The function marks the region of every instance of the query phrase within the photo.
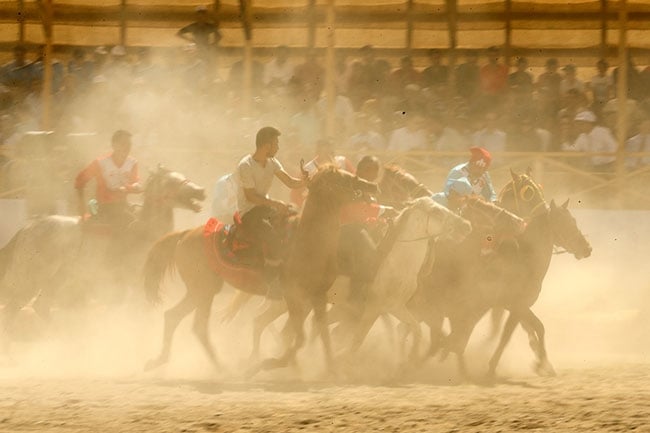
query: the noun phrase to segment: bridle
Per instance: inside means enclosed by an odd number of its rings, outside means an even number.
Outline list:
[[[502,190],[500,197],[500,201],[503,201],[503,198],[506,193],[511,191],[517,212],[516,213],[525,220],[529,220],[534,217],[540,208],[543,208],[544,212],[548,210],[548,206],[538,185],[528,178],[526,179],[531,182],[522,186],[516,194],[515,189],[515,182],[514,180]],[[522,207],[521,202],[530,202],[535,196],[539,196],[540,200],[530,211],[526,217],[522,217]]]
[[[397,194],[393,194],[391,198],[396,199],[395,195],[400,194],[406,198],[403,200],[408,200],[413,197],[413,198],[421,196],[431,195],[426,187],[422,184],[410,179],[398,171],[390,170],[386,170],[382,179],[382,184],[385,179],[387,184],[391,186],[391,188],[382,188],[383,191],[392,191],[397,190]],[[418,192],[422,192],[423,194],[414,195]],[[408,183],[411,185],[404,185]]]

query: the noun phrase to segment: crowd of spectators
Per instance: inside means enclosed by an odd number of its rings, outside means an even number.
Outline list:
[[[487,49],[485,59],[472,50],[452,71],[440,50],[430,49],[426,68],[415,68],[412,57],[402,57],[395,68],[388,59],[379,59],[373,46],[363,46],[355,57],[337,56],[334,94],[335,134],[331,136],[340,151],[355,153],[419,150],[453,152],[480,145],[492,152],[511,151],[522,152],[569,151],[616,152],[616,129],[617,110],[616,93],[617,69],[611,70],[605,59],[596,62],[592,79],[582,82],[572,64],[560,65],[556,59],[547,59],[544,72],[534,78],[526,58],[515,58],[513,69],[503,63],[499,47]],[[247,146],[251,134],[263,125],[273,124],[283,131],[283,146],[311,149],[326,136],[327,96],[325,90],[325,69],[316,50],[306,50],[303,58],[292,57],[288,47],[278,46],[271,60],[252,62],[252,101],[242,101],[243,61],[236,61],[221,78],[207,43],[199,48],[195,42],[156,57],[148,47],[128,51],[122,46],[74,49],[68,61],[53,61],[53,128],[62,132],[110,132],[118,126],[136,132],[136,142],[149,146],[198,144],[209,147]],[[0,144],[15,143],[26,131],[40,129],[43,62],[39,52],[32,59],[24,46],[16,46],[13,60],[0,68]],[[629,61],[627,82],[629,107],[628,149],[637,152],[650,151],[650,67],[640,71]],[[194,32],[218,42],[219,30],[207,22],[178,32],[180,37]],[[612,169],[614,156],[595,156],[586,163],[599,171]],[[631,168],[650,162],[648,158],[627,158],[627,166]]]

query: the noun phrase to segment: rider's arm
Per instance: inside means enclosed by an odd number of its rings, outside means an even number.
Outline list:
[[[138,193],[142,192],[142,188],[139,182],[138,165],[139,164],[135,163],[132,168],[129,174],[129,182],[126,188],[126,193]]]
[[[306,178],[301,179],[290,176],[286,171],[282,170],[278,170],[275,174],[277,178],[281,180],[283,184],[292,189],[300,188],[306,186],[307,182],[306,183]]]

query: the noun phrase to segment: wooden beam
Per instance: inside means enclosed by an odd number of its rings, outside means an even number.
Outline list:
[[[512,40],[512,23],[511,19],[512,5],[512,0],[505,0],[505,28],[504,59],[505,65],[509,67],[510,65],[511,50]]]
[[[446,6],[445,11],[447,19],[449,43],[448,58],[448,84],[450,89],[455,89],[455,70],[457,51],[457,0],[445,0],[445,4]]]
[[[627,113],[627,103],[628,83],[628,75],[629,55],[627,47],[627,24],[628,20],[627,5],[627,0],[619,0],[619,38],[618,45],[619,49],[618,58],[618,66],[616,96],[618,104],[617,134],[618,146],[616,166],[617,178],[622,180],[625,170],[625,148],[627,137],[628,118]],[[618,187],[623,188],[622,181]]]
[[[52,71],[52,59],[53,51],[52,47],[53,39],[52,35],[53,23],[53,13],[52,0],[37,0],[37,4],[39,8],[42,17],[42,21],[45,43],[44,51],[42,60],[44,67],[41,99],[42,97],[42,108],[41,129],[47,131],[52,128],[51,119],[52,80],[53,76]]]
[[[406,31],[406,46],[407,50],[412,49],[413,41],[414,22],[413,18],[414,14],[414,0],[408,0],[407,3],[406,22],[407,26]]]
[[[327,0],[327,18],[326,22],[327,30],[327,37],[325,85],[325,92],[327,100],[326,126],[325,130],[328,138],[334,136],[336,128],[335,119],[336,92],[335,85],[336,76],[335,49],[336,44],[335,37],[336,16],[335,5],[335,0]]]
[[[241,15],[242,25],[244,33],[244,53],[243,60],[242,99],[243,114],[247,116],[250,115],[252,94],[252,61],[253,57],[252,46],[252,24],[251,20],[252,8],[252,0],[239,0]]]
[[[17,0],[17,13],[16,17],[19,25],[18,36],[18,40],[21,45],[23,45],[25,41],[25,13],[24,0]]]

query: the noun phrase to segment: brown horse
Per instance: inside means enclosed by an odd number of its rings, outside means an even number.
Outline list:
[[[554,244],[573,254],[578,259],[589,257],[592,249],[577,226],[575,220],[568,210],[568,201],[558,207],[553,200],[548,206],[540,188],[529,176],[512,173],[512,182],[505,187],[501,195],[502,204],[507,208],[528,214],[526,230],[512,242],[504,242],[493,254],[480,261],[479,267],[471,271],[461,285],[456,287],[456,301],[449,317],[452,331],[445,345],[447,350],[454,352],[459,356],[459,366],[464,374],[463,354],[469,338],[477,322],[491,307],[504,308],[510,312],[497,349],[489,362],[489,374],[494,375],[499,360],[517,324],[521,323],[528,333],[531,347],[537,356],[537,373],[542,374],[555,374],[547,357],[544,340],[545,333],[543,324],[531,309],[538,297],[552,257]]]
[[[314,309],[318,323],[326,323],[325,294],[338,272],[336,268],[336,255],[339,231],[339,217],[341,207],[366,193],[377,192],[377,186],[331,166],[321,167],[310,182],[308,195],[303,212],[293,237],[288,257],[284,264],[281,276],[290,319],[297,337],[291,349],[279,360],[267,362],[259,368],[284,365],[291,360],[304,341],[303,321],[310,308]],[[223,285],[224,278],[214,271],[204,250],[203,226],[192,230],[173,233],[158,241],[151,250],[145,268],[145,290],[149,299],[155,302],[159,297],[160,284],[166,272],[175,266],[187,289],[186,295],[180,302],[165,313],[163,343],[160,355],[146,364],[146,369],[154,368],[167,362],[170,355],[173,335],[180,321],[190,313],[196,310],[193,330],[214,365],[218,364],[208,333],[208,322],[213,298]],[[237,287],[254,294],[265,294],[266,287]],[[327,359],[331,359],[328,334],[323,333]]]

